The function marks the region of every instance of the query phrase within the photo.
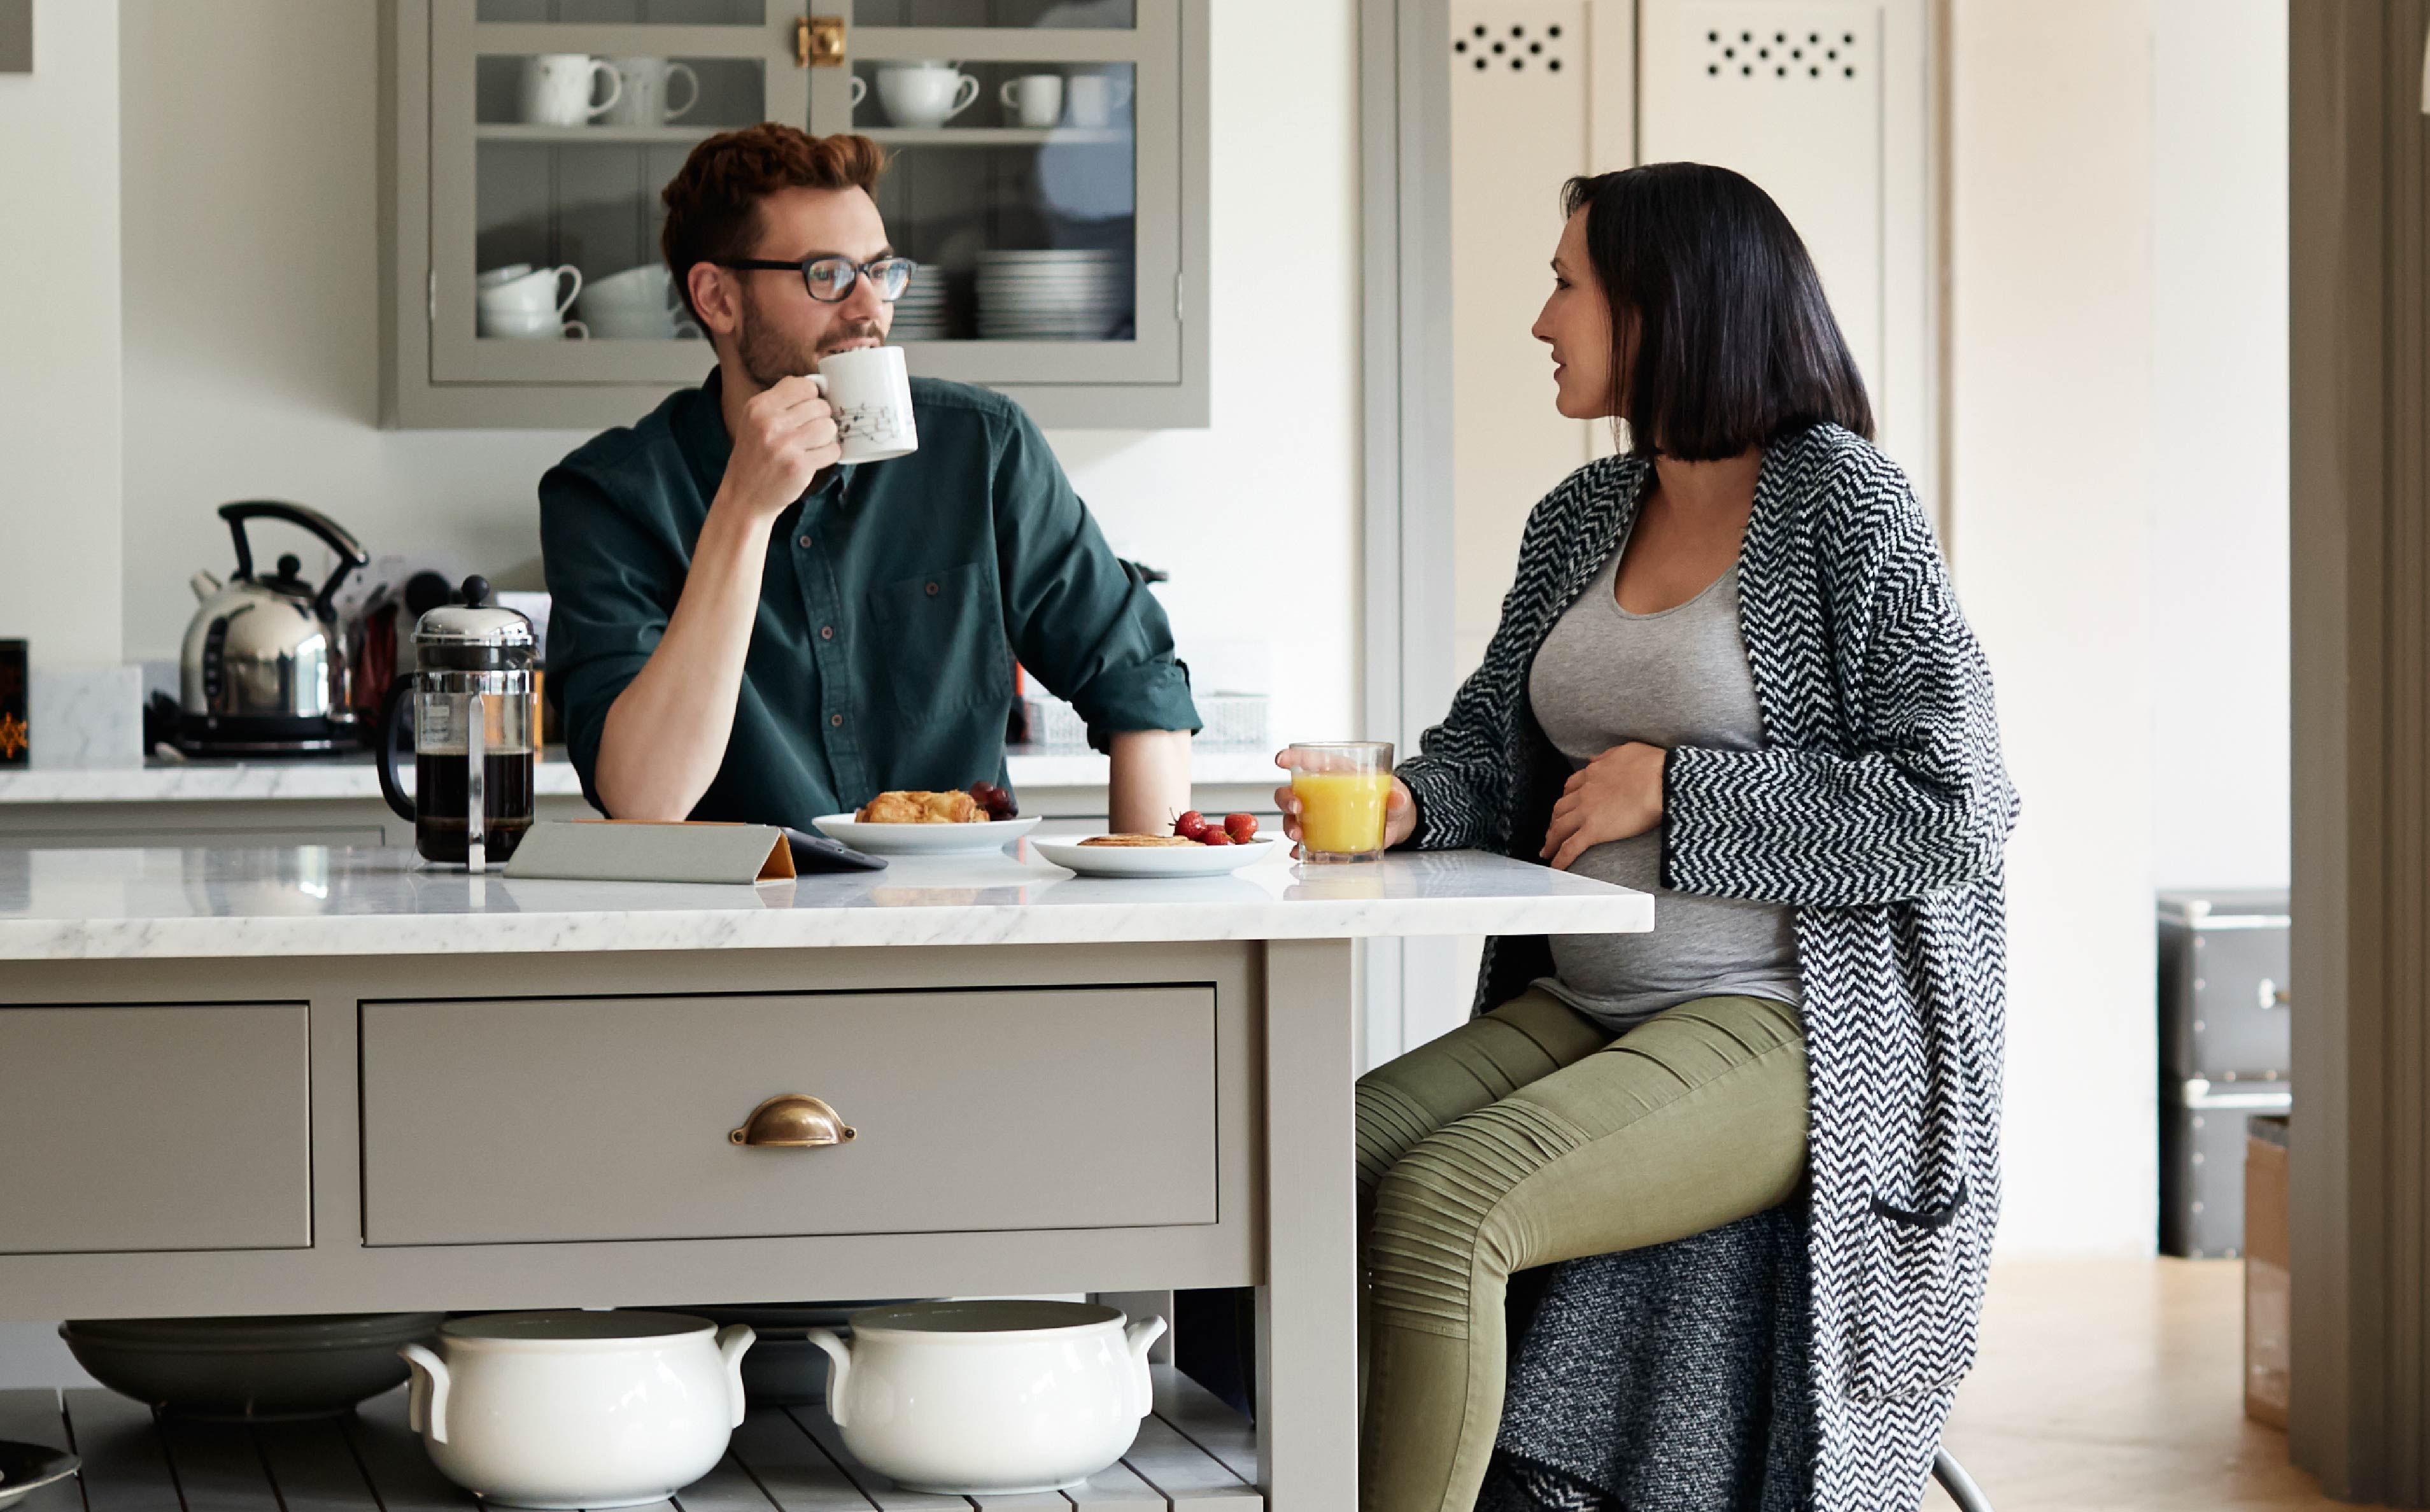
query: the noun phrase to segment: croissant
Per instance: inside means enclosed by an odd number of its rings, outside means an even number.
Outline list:
[[[859,810],[856,817],[858,822],[875,823],[968,823],[987,821],[988,814],[967,791],[894,790],[881,793]]]

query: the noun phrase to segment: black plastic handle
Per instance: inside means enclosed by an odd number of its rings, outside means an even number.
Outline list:
[[[415,682],[410,675],[399,675],[389,690],[379,723],[373,758],[384,798],[398,816],[410,823],[418,819],[414,800],[406,793],[399,775],[398,736],[408,728],[403,714]]]
[[[334,616],[333,593],[350,572],[365,568],[371,563],[367,552],[353,535],[325,515],[308,507],[285,501],[255,500],[232,502],[220,507],[217,512],[231,527],[237,562],[237,578],[253,578],[252,556],[244,523],[251,519],[272,519],[292,523],[311,532],[341,557],[340,565],[313,597],[316,607],[325,616]]]

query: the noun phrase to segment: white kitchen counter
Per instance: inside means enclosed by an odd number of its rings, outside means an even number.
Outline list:
[[[367,756],[349,759],[276,762],[152,762],[141,768],[0,772],[0,805],[60,803],[157,803],[379,799],[376,774]],[[1007,759],[1014,790],[1099,788],[1107,780],[1107,758],[1086,750],[1013,753]],[[1271,752],[1201,749],[1192,754],[1192,780],[1211,785],[1269,783],[1277,777]],[[535,772],[540,796],[580,796],[579,779],[569,761],[543,759]]]
[[[1396,854],[1371,865],[1304,867],[1278,857],[1222,878],[1151,881],[1084,879],[1035,858],[1020,841],[1012,852],[979,857],[897,857],[887,872],[811,876],[754,887],[522,880],[424,867],[409,852],[307,846],[255,850],[92,849],[0,853],[0,961],[1092,943],[1334,939],[1431,935],[1644,932],[1654,925],[1649,895],[1473,851]]]

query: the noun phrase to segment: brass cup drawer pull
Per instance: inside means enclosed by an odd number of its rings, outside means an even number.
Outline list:
[[[735,1145],[779,1148],[805,1148],[835,1145],[856,1139],[857,1130],[844,1123],[839,1114],[822,1099],[806,1094],[791,1093],[771,1097],[758,1105],[741,1126],[728,1132],[728,1140]]]

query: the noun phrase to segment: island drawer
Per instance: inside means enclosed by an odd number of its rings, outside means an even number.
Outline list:
[[[302,1248],[311,1245],[308,1010],[303,1004],[0,1006],[0,1254]]]
[[[460,1244],[1082,1228],[1209,1223],[1217,1220],[1216,1001],[1209,985],[364,1004],[360,1011],[364,1240],[373,1245]],[[793,1092],[821,1098],[855,1134],[847,1142],[815,1147],[742,1147],[731,1138],[766,1098]]]

